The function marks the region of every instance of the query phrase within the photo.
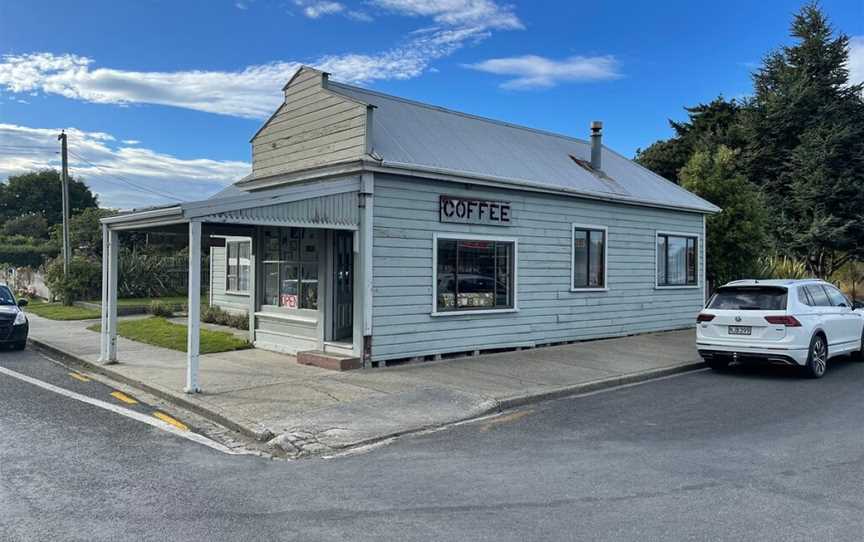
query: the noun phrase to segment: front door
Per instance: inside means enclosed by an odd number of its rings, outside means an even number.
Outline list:
[[[353,232],[336,231],[334,237],[334,273],[333,282],[334,286],[333,305],[333,340],[351,339],[353,330]]]

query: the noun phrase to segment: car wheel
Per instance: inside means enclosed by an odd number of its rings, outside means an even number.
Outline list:
[[[806,375],[810,378],[821,378],[825,373],[827,368],[828,352],[827,343],[823,335],[817,334],[812,338],[808,352],[808,357],[807,362],[804,368]]]
[[[705,360],[706,364],[714,371],[722,371],[728,369],[729,361],[721,358],[719,359],[711,359]]]

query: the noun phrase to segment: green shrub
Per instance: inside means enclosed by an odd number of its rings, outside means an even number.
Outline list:
[[[207,307],[202,307],[201,316],[201,321],[210,323],[227,326],[243,330],[248,330],[249,318],[246,313],[240,314],[233,314],[223,310],[218,307],[209,306]]]
[[[165,257],[130,252],[123,250],[119,256],[118,281],[118,294],[122,297],[138,298],[143,297],[157,297],[171,295],[178,293],[171,290],[170,285],[170,275]]]
[[[152,300],[148,308],[148,312],[154,316],[169,318],[173,316],[173,312],[172,307],[162,301],[158,300]]]
[[[54,296],[60,299],[63,304],[68,306],[73,304],[76,300],[89,299],[99,297],[101,290],[101,267],[98,262],[79,257],[73,258],[70,262],[68,275],[64,273],[62,256],[51,261],[47,268],[46,279],[46,284]]]
[[[59,251],[57,245],[48,241],[35,241],[31,238],[18,236],[0,238],[0,263],[6,264],[16,267],[38,267],[44,264],[48,260],[57,256]]]

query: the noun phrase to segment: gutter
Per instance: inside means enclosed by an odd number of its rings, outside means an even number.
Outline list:
[[[164,208],[146,209],[139,211],[133,211],[123,214],[101,219],[100,223],[109,225],[155,219],[166,217],[175,217],[183,214],[183,209],[181,205]]]

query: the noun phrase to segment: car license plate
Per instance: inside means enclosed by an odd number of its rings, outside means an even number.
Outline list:
[[[751,330],[752,330],[751,326],[728,326],[728,335],[751,335]]]

